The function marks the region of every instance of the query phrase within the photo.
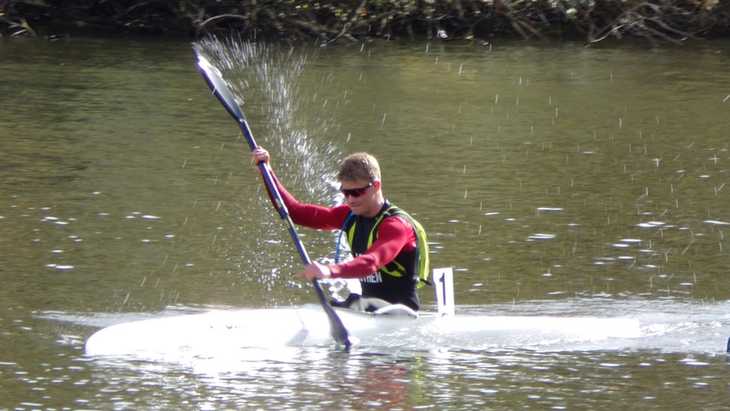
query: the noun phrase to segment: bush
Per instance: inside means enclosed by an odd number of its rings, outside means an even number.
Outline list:
[[[494,36],[516,36],[524,38],[582,38],[589,42],[597,42],[607,38],[641,37],[649,40],[678,42],[691,37],[726,36],[729,32],[730,2],[717,0],[415,0],[336,0],[332,1],[280,0],[179,0],[174,2],[157,0],[78,0],[73,2],[57,0],[0,0],[0,33],[9,36],[86,32],[108,34],[126,33],[131,34],[198,36],[207,33],[236,31],[248,38],[318,39],[324,43],[346,40],[361,40],[372,37],[386,38],[403,37],[415,39],[488,39]]]

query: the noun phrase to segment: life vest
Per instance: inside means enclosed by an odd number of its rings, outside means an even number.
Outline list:
[[[386,202],[380,212],[375,217],[369,218],[350,213],[345,220],[341,229],[341,235],[346,236],[352,253],[356,256],[365,252],[373,243],[376,239],[379,226],[385,218],[396,216],[403,218],[409,223],[413,230],[416,238],[416,248],[412,251],[401,251],[394,260],[385,265],[376,273],[360,280],[363,290],[363,296],[376,297],[382,298],[392,303],[403,303],[418,310],[418,300],[415,289],[429,283],[428,278],[430,268],[429,253],[426,233],[421,224],[407,213],[399,208]],[[336,260],[339,258],[340,240],[338,240]]]

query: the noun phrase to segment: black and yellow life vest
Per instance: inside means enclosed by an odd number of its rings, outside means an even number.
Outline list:
[[[377,238],[378,228],[385,218],[397,216],[406,220],[413,229],[417,241],[416,248],[412,251],[401,251],[396,258],[371,276],[360,279],[363,290],[363,296],[381,298],[392,303],[401,303],[417,310],[419,304],[415,289],[429,283],[428,278],[430,267],[428,246],[426,233],[420,223],[403,210],[386,202],[380,212],[375,216],[371,218],[360,216],[350,213],[344,223],[341,230],[346,237],[353,255],[357,256],[366,252]]]

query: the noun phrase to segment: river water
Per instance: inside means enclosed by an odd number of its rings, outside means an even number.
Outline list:
[[[258,141],[272,151],[274,168],[290,190],[305,201],[336,202],[332,179],[338,156],[365,149],[380,158],[386,195],[420,220],[430,233],[433,266],[454,266],[457,313],[617,317],[639,319],[643,336],[632,341],[603,341],[590,346],[541,345],[541,340],[474,349],[426,341],[412,349],[364,348],[345,353],[327,346],[241,353],[235,365],[200,368],[135,359],[112,361],[84,355],[84,341],[100,327],[128,320],[207,310],[301,305],[315,301],[311,288],[291,275],[300,264],[282,223],[275,218],[237,128],[195,72],[190,44],[181,41],[67,40],[17,40],[0,42],[0,347],[0,409],[723,409],[730,401],[726,344],[730,331],[727,234],[730,226],[728,129],[730,125],[730,43],[713,43],[652,49],[627,44],[586,48],[579,44],[372,43],[330,48],[257,46],[253,60],[239,42],[205,45],[238,93]],[[313,258],[332,258],[333,235],[301,229],[303,240]],[[429,287],[420,291],[427,309],[434,303]]]

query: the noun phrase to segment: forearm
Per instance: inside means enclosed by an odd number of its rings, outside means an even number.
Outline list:
[[[366,253],[344,263],[332,264],[328,265],[332,278],[362,278],[377,272],[383,265],[380,264],[381,258]]]

